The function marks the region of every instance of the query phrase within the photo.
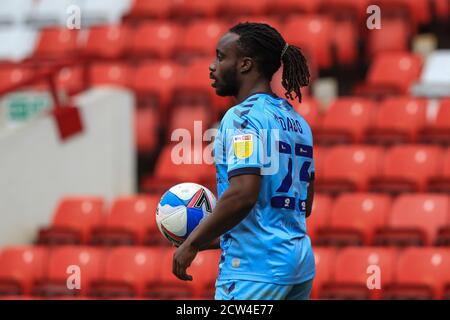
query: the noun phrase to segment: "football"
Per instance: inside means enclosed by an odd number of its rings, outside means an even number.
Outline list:
[[[195,183],[181,183],[170,188],[161,198],[156,211],[156,220],[158,228],[164,237],[170,242],[176,246],[180,246],[190,234],[207,216],[211,214],[216,204],[216,199],[214,195],[210,190],[203,186]]]

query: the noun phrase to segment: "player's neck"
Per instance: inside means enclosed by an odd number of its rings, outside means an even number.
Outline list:
[[[243,84],[240,88],[238,93],[235,97],[237,104],[241,103],[243,101],[248,97],[256,93],[262,93],[273,94],[273,92],[268,81],[260,81],[260,82],[248,84]]]

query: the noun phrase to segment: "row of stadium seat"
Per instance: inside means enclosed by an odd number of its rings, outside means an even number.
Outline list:
[[[0,297],[5,296],[32,295],[46,298],[88,296],[99,298],[141,297],[165,299],[182,298],[212,298],[220,252],[216,250],[201,252],[191,266],[190,270],[195,278],[194,282],[183,282],[177,279],[172,273],[172,258],[175,248],[159,247],[117,247],[111,250],[92,247],[82,247],[66,246],[50,249],[38,246],[8,247],[0,253]],[[67,279],[74,274],[79,276],[78,280],[80,285],[79,290],[68,289],[68,283],[76,284],[76,280]]]
[[[194,56],[208,56],[214,54],[217,41],[234,23],[243,20],[237,19],[233,23],[207,20],[197,20],[188,25],[169,22],[145,22],[136,27],[125,25],[115,25],[95,26],[85,31],[80,32],[56,27],[43,29],[39,32],[34,49],[29,58],[33,60],[44,59],[58,59],[72,57],[115,59],[129,57],[134,59],[151,57],[155,58],[168,59],[172,58],[184,60]],[[358,50],[360,42],[366,44],[368,58],[382,52],[408,51],[411,33],[406,22],[397,19],[384,21],[383,28],[370,33],[359,40],[358,30],[349,22],[336,22],[324,16],[312,16],[293,17],[283,24],[276,20],[264,17],[254,17],[259,21],[267,22],[280,31],[288,42],[301,47],[308,57],[309,64],[323,68],[328,68],[337,63],[341,65],[350,65],[359,57]],[[302,30],[301,38],[296,30]]]
[[[219,257],[219,251],[206,251],[199,254],[189,269],[194,278],[193,282],[183,282],[175,278],[171,272],[173,249],[163,248],[121,247],[110,250],[88,247],[63,246],[49,250],[42,247],[7,247],[0,253],[0,299],[23,297],[72,299],[89,297],[114,299],[127,298],[151,298],[155,299],[192,298],[201,298],[212,299]],[[315,247],[316,274],[312,294],[313,299],[436,299],[450,299],[450,249],[437,247],[399,249],[378,247],[351,247],[340,249],[325,247]],[[81,290],[68,289],[67,284],[74,266],[79,266]]]
[[[316,245],[367,245],[373,243],[387,245],[450,245],[450,201],[448,194],[420,193],[405,194],[397,197],[376,193],[344,193],[334,199],[329,195],[318,193],[315,198],[311,218],[307,219],[308,233]],[[104,201],[101,197],[67,197],[62,199],[54,212],[51,225],[40,230],[37,242],[44,245],[81,244],[91,244],[108,246],[127,245],[165,245],[169,244],[160,234],[156,225],[155,214],[160,194],[118,197],[107,211]]]
[[[315,198],[311,217],[307,219],[307,230],[312,240],[313,244],[323,246],[373,245],[404,246],[443,245],[450,245],[450,204],[448,195],[425,193],[406,194],[395,198],[385,194],[367,193],[345,193],[334,199],[324,194],[317,194]]]
[[[314,151],[316,178],[316,191],[334,194],[349,191],[366,191],[385,192],[395,194],[406,192],[423,192],[427,190],[433,192],[449,192],[450,170],[450,149],[445,149],[435,146],[425,145],[405,144],[388,148],[366,145],[343,145],[331,147],[315,147]],[[160,191],[169,186],[180,181],[192,181],[210,186],[214,189],[215,179],[215,167],[206,162],[207,158],[202,158],[204,152],[206,152],[203,148],[193,149],[191,156],[200,158],[198,163],[194,163],[194,158],[190,159],[192,163],[174,164],[172,160],[174,145],[169,144],[164,147],[157,161],[153,174],[144,178],[141,184],[142,190],[155,191]]]
[[[330,14],[334,16],[351,18],[361,20],[365,17],[367,7],[374,4],[379,5],[385,14],[401,16],[415,24],[427,24],[433,19],[445,19],[449,12],[449,6],[447,0],[418,0],[413,2],[408,0],[379,0],[375,1],[363,0],[322,0],[318,1],[298,0],[255,0],[244,2],[237,0],[186,0],[182,1],[176,0],[153,1],[145,0],[99,0],[92,4],[92,1],[76,0],[68,3],[78,5],[83,13],[83,19],[88,22],[105,21],[112,23],[124,16],[124,20],[135,21],[145,19],[178,19],[183,20],[201,17],[210,18],[227,16],[232,17],[239,15],[258,15],[267,14],[283,16],[301,13],[317,13]],[[13,3],[6,4],[0,12],[0,20],[3,24],[20,23],[27,23],[38,26],[52,24],[64,24],[67,17],[67,3],[56,0],[18,0]]]

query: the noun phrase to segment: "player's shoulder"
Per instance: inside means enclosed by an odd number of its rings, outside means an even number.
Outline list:
[[[266,116],[265,112],[264,112],[268,102],[266,98],[270,96],[266,94],[259,94],[259,93],[250,96],[240,103],[230,108],[223,117],[223,121],[233,121],[243,119],[251,120],[259,122],[264,122]]]

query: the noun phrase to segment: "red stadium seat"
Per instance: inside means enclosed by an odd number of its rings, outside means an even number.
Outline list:
[[[151,298],[164,299],[189,299],[193,298],[202,299],[213,299],[215,290],[215,281],[217,277],[220,250],[211,250],[199,252],[189,268],[187,269],[187,273],[193,276],[193,282],[188,282],[180,280],[172,273],[172,268],[173,256],[176,248],[171,248],[166,250],[161,262],[162,267],[160,276],[155,281],[148,284],[146,296]]]
[[[214,60],[207,58],[197,59],[188,64],[181,72],[181,75],[176,86],[173,103],[176,104],[202,104],[213,105],[217,110],[222,110],[229,105],[229,99],[217,96],[214,89],[211,85],[213,81],[209,77],[210,72],[209,67]]]
[[[127,20],[140,20],[152,18],[165,19],[169,17],[172,8],[175,1],[160,1],[138,0],[133,0],[131,7],[125,18]]]
[[[368,53],[369,57],[375,57],[377,54],[385,52],[393,52],[397,51],[404,52],[408,50],[409,41],[410,37],[410,28],[407,22],[401,19],[387,19],[382,21],[382,28],[376,29],[371,30],[368,34]]]
[[[137,66],[134,78],[133,77],[132,87],[136,94],[139,100],[141,100],[140,105],[156,105],[162,110],[167,109],[174,95],[174,89],[178,78],[181,72],[180,66],[168,61],[151,61],[149,62],[145,62]]]
[[[439,228],[448,224],[449,220],[448,212],[450,208],[449,199],[446,195],[430,194],[417,194],[408,194],[399,196],[393,203],[388,219],[387,227],[379,229],[375,237],[374,242],[381,245],[396,245],[400,246],[409,245],[430,245],[435,242]]]
[[[273,14],[277,14],[285,16],[287,15],[296,14],[300,13],[307,14],[315,13],[318,9],[320,3],[319,1],[299,0],[271,0],[267,6],[267,11]]]
[[[51,245],[54,244],[58,245],[63,244],[85,244],[88,242],[92,228],[98,225],[102,222],[104,210],[104,201],[102,197],[84,196],[67,196],[60,200],[54,214],[52,224],[49,228],[44,228],[39,231],[38,243]]]
[[[395,17],[399,17],[405,20],[408,24],[412,26],[414,31],[416,30],[419,24],[424,24],[429,22],[431,18],[429,0],[418,0],[414,1],[404,0],[377,0],[372,3],[377,4],[380,8],[381,11],[386,18]]]
[[[375,230],[386,225],[387,221],[387,217],[391,204],[391,200],[389,196],[380,194],[360,193],[348,193],[338,197],[334,202],[329,220],[329,226],[318,230],[318,240],[317,245],[332,245],[336,246],[353,245],[367,245],[371,244]]]
[[[188,181],[201,184],[213,190],[215,182],[215,166],[207,163],[206,160],[213,160],[202,157],[207,152],[203,146],[192,146],[189,144],[178,145],[169,144],[162,150],[155,167],[155,174],[145,179],[142,184],[142,188],[147,191],[159,192],[163,192],[175,184]]]
[[[127,196],[116,198],[113,203],[110,214],[106,218],[105,224],[94,229],[92,233],[92,238],[91,242],[94,244],[107,245],[134,245],[143,244],[146,235],[149,229],[153,233],[157,230],[155,216],[156,208],[159,201],[160,197],[156,195],[149,196],[143,195]]]
[[[387,153],[384,158],[380,174],[372,179],[370,183],[370,190],[377,192],[388,192],[392,194],[397,194],[403,192],[426,191],[426,183],[429,177],[434,176],[441,170],[442,162],[442,151],[439,147],[426,145],[411,145],[401,145],[392,147]]]
[[[186,0],[182,1],[175,1],[171,11],[172,15],[178,18],[191,18],[196,17],[212,18],[218,15],[220,8],[221,0],[210,0],[206,1],[202,0]]]
[[[358,54],[358,50],[357,46],[358,40],[358,31],[352,23],[348,21],[344,21],[342,22],[336,22],[334,27],[333,38],[333,43],[336,57],[338,65],[345,65],[350,66],[354,64]]]
[[[373,61],[369,69],[365,87],[358,88],[357,93],[376,97],[397,94],[407,94],[411,85],[413,85],[418,79],[420,75],[422,66],[422,60],[420,56],[408,53],[390,52],[378,54]]]
[[[303,98],[301,103],[296,100],[294,101],[290,101],[296,111],[305,118],[305,119],[314,132],[320,125],[321,118],[319,102],[311,97]]]
[[[126,87],[129,87],[131,82],[132,76],[132,72],[129,66],[125,64],[121,63],[107,62],[101,62],[91,65],[88,71],[90,84],[91,86],[104,85],[114,85]]]
[[[262,15],[267,13],[267,6],[270,1],[268,0],[257,0],[247,1],[233,0],[229,0],[223,3],[219,11],[223,14],[232,16],[243,15]]]
[[[169,135],[173,134],[175,130],[179,129],[184,130],[182,129],[188,130],[191,136],[193,140],[196,136],[194,131],[198,130],[201,135],[200,137],[199,143],[203,143],[202,138],[205,131],[210,128],[212,121],[211,112],[207,106],[201,105],[180,105],[175,107],[172,111],[172,116],[169,124],[168,131]],[[196,129],[197,126],[200,129]]]
[[[306,56],[308,61],[318,65],[318,67],[323,68],[331,67],[332,63],[332,57],[331,50],[333,39],[334,25],[332,20],[322,16],[309,15],[305,16],[296,16],[288,19],[282,31],[285,40],[290,44],[300,47]]]
[[[82,66],[77,66],[73,67],[67,67],[60,70],[57,75],[56,79],[56,83],[57,89],[66,91],[67,95],[73,95],[78,93],[84,90],[86,86],[84,76],[84,70]]]
[[[75,297],[80,295],[84,296],[89,292],[91,282],[99,280],[103,276],[104,262],[104,252],[98,249],[90,247],[65,246],[55,248],[51,253],[48,264],[48,274],[41,279],[39,279],[33,290],[33,295],[42,296],[48,298],[66,297],[70,296]],[[68,278],[71,274],[74,275],[79,274],[79,279],[80,288],[69,289],[67,285]],[[75,266],[79,268],[79,273],[78,270],[70,266]],[[72,284],[76,285],[76,280]]]
[[[41,247],[25,246],[19,246],[15,247],[7,247],[2,250],[0,254],[0,296],[7,295],[29,295],[31,292],[32,286],[35,280],[42,277],[45,271],[48,253],[46,249]]]
[[[438,143],[450,146],[450,98],[444,98],[440,101],[439,108],[436,118],[433,122],[428,124],[426,128],[420,133],[420,138],[422,142],[427,143]]]
[[[315,176],[315,180],[319,180],[322,179],[323,174],[326,160],[328,153],[331,148],[329,148],[318,145],[319,146],[314,146],[313,151],[314,164]]]
[[[158,112],[153,108],[140,108],[135,111],[135,136],[137,149],[139,153],[149,153],[154,152],[157,146],[158,140],[159,129]]]
[[[195,20],[186,27],[182,37],[178,45],[175,49],[177,53],[176,55],[181,58],[196,56],[202,56],[211,57],[215,55],[216,45],[220,38],[227,31],[227,27],[224,23],[217,20]]]
[[[316,190],[320,192],[325,192],[333,194],[349,191],[366,191],[367,189],[369,180],[378,174],[380,167],[380,163],[384,152],[381,148],[363,145],[346,145],[344,146],[337,146],[328,151],[322,175],[318,177],[316,184]]]
[[[317,231],[322,228],[328,226],[332,207],[332,198],[327,195],[316,193],[314,197],[311,216],[306,219],[307,229],[307,233],[313,243],[316,244],[320,239],[317,235]]]
[[[438,172],[435,176],[430,177],[428,184],[428,192],[437,192],[450,193],[450,148],[447,148],[443,158],[444,165],[443,166],[443,170]]]
[[[121,298],[143,297],[147,283],[159,278],[161,270],[161,260],[163,256],[163,249],[158,248],[132,247],[119,247],[111,251],[106,259],[106,267],[103,279],[92,283],[90,292],[90,296],[98,298]]]
[[[138,26],[131,36],[131,40],[129,43],[130,55],[137,57],[146,57],[169,58],[172,56],[174,48],[180,39],[181,33],[181,28],[176,24],[169,22],[145,22]]]
[[[388,145],[397,143],[416,142],[418,130],[423,128],[426,122],[427,110],[427,100],[407,97],[392,97],[383,101],[377,111],[374,123],[368,130],[366,134],[366,142]]]
[[[75,56],[78,52],[78,30],[70,30],[64,27],[48,27],[41,30],[33,55],[33,58],[38,59],[63,59]]]
[[[28,80],[32,77],[33,73],[33,69],[19,65],[8,65],[4,66],[0,66],[0,90],[16,85],[21,82]]]
[[[323,118],[321,129],[316,131],[315,136],[315,140],[317,144],[333,144],[338,143],[361,142],[365,131],[372,121],[375,109],[374,101],[358,98],[347,97],[337,99],[330,105]]]
[[[126,53],[127,43],[130,39],[131,31],[126,26],[116,25],[108,25],[104,26],[94,26],[90,28],[87,37],[87,39],[83,47],[83,55],[93,58],[110,59],[114,59],[122,57]]]
[[[327,247],[315,247],[313,250],[314,254],[316,269],[316,275],[314,279],[311,294],[311,299],[317,299],[321,294],[321,289],[324,284],[329,282],[333,277],[334,265],[336,254],[335,249]]]
[[[402,252],[399,257],[396,269],[395,278],[396,280],[394,284],[388,286],[383,296],[386,299],[400,299],[404,300],[419,299],[441,299],[444,291],[444,286],[448,284],[450,265],[450,253],[449,249],[437,248],[409,248]]]
[[[342,20],[349,20],[353,21],[359,25],[362,25],[362,21],[363,21],[367,18],[366,10],[370,3],[370,1],[366,0],[321,0],[320,3],[319,12],[331,15],[335,18]]]
[[[341,250],[333,262],[335,266],[334,273],[334,279],[330,282],[324,285],[322,289],[321,298],[330,299],[360,299],[379,298],[387,284],[392,282],[395,269],[396,255],[395,249],[374,247],[351,247]]]

